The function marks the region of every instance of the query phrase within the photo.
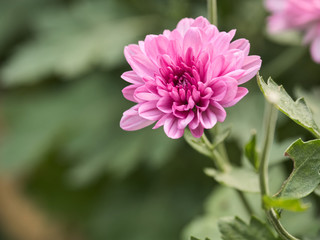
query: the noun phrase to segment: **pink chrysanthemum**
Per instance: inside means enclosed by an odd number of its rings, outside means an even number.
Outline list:
[[[311,44],[311,49],[310,49],[312,57],[316,62],[320,63],[320,0],[266,0],[266,7],[272,14],[268,19],[268,30],[273,33],[281,32],[285,30],[297,30],[305,33],[304,42],[306,44]]]
[[[165,30],[161,35],[147,35],[144,41],[125,47],[125,56],[132,69],[121,76],[124,80],[133,84],[124,88],[122,92],[125,98],[137,104],[124,113],[120,123],[121,128],[128,131],[137,130],[156,122],[154,129],[164,125],[164,130],[168,137],[176,139],[184,135],[184,129],[188,127],[194,137],[201,137],[204,130],[212,128],[218,121],[223,122],[227,116],[224,108],[232,106],[245,96],[249,90],[238,85],[250,80],[260,68],[261,60],[259,56],[248,56],[250,45],[246,39],[241,39],[231,42],[235,34],[235,30],[228,32],[220,32],[203,17],[199,17],[195,19],[186,18],[181,20],[173,31]]]

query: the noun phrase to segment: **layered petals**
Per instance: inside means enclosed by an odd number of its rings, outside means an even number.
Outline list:
[[[161,35],[149,35],[142,41],[135,45],[130,45],[125,48],[125,56],[133,71],[124,72],[121,77],[131,84],[122,90],[124,97],[137,104],[124,113],[120,123],[121,128],[128,131],[137,130],[154,123],[154,129],[163,126],[165,134],[169,137],[175,139],[182,137],[187,127],[195,138],[201,137],[205,129],[213,128],[217,122],[223,122],[227,114],[224,108],[233,106],[248,93],[247,89],[239,86],[253,77],[261,67],[261,59],[257,56],[249,56],[250,45],[247,39],[232,40],[235,34],[235,30],[228,32],[221,32],[206,19],[201,16],[195,19],[187,18],[181,20],[173,31],[165,30]]]

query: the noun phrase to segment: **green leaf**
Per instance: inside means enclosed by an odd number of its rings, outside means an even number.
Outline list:
[[[260,192],[259,181],[258,175],[255,172],[248,169],[242,168],[231,168],[227,171],[225,172],[221,172],[211,168],[207,168],[206,170],[205,168],[205,173],[209,176],[214,178],[215,180],[221,184],[246,192],[252,192],[256,193]]]
[[[291,98],[282,86],[278,86],[271,78],[269,78],[267,84],[264,82],[263,78],[259,76],[258,79],[258,83],[260,88],[267,100],[273,104],[282,112],[298,124],[313,133],[316,137],[320,138],[320,130],[313,118],[312,113],[309,108],[306,104],[304,98],[299,98],[296,102]]]
[[[294,168],[288,179],[285,181],[277,195],[282,197],[293,198],[302,198],[308,195],[315,190],[318,186],[320,182],[320,140],[315,140],[304,142],[300,139],[299,139],[291,145],[286,151],[286,156],[289,156],[294,162]]]
[[[213,240],[221,240],[218,227],[218,222],[219,218],[224,217],[230,217],[235,215],[239,216],[244,219],[249,219],[248,213],[244,207],[238,194],[236,190],[232,188],[226,187],[220,185],[215,188],[208,197],[205,202],[204,207],[204,214],[200,216],[195,217],[183,230],[182,239],[186,240],[190,239],[190,236],[194,236],[200,239],[204,239],[207,237]]]
[[[249,161],[256,170],[258,170],[259,166],[258,151],[257,153],[256,146],[256,134],[255,130],[252,134],[250,141],[245,145],[245,155],[248,159]]]
[[[269,209],[272,208],[279,208],[291,211],[297,212],[304,211],[308,209],[310,205],[308,204],[304,204],[300,199],[286,198],[278,198],[272,197],[265,195],[264,197],[263,195],[263,200],[265,208]]]
[[[1,72],[2,82],[5,86],[10,87],[18,85],[28,85],[43,81],[52,75],[57,75],[67,79],[73,79],[97,67],[108,69],[116,67],[123,62],[123,47],[128,44],[136,42],[140,36],[152,29],[152,25],[155,21],[155,17],[151,16],[124,17],[116,19],[113,12],[118,12],[118,9],[114,7],[112,3],[100,1],[95,1],[90,4],[84,1],[72,7],[67,11],[63,9],[50,14],[46,13],[40,18],[35,20],[40,26],[35,27],[36,36],[30,41],[20,46],[5,64]]]
[[[248,225],[242,220],[237,217],[233,219],[226,219],[220,220],[219,224],[219,228],[222,235],[222,239],[225,240],[258,240],[256,239],[263,240],[279,240],[273,234],[266,224],[262,222],[258,219],[256,217],[252,217],[250,221],[250,224]]]
[[[212,155],[211,151],[210,151],[201,138],[194,138],[189,129],[186,129],[184,135],[184,137],[188,144],[197,151],[202,154],[206,156],[211,157]]]
[[[222,130],[217,133],[215,133],[212,145],[213,147],[211,148],[215,148],[216,147],[224,141],[230,136],[231,132],[231,127],[227,127],[229,128],[223,128],[225,129],[218,128]]]
[[[314,88],[309,92],[310,91],[306,91],[300,88],[295,89],[295,94],[298,96],[304,96],[304,98],[309,107],[313,114],[314,118],[315,121],[318,126],[320,126],[320,104],[319,106],[320,98],[320,87],[316,87],[318,88]]]

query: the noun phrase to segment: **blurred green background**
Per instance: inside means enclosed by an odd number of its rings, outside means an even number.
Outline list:
[[[67,0],[0,0],[0,240],[106,240],[110,239],[125,240],[187,240],[190,234],[216,236],[215,217],[239,213],[233,202],[226,201],[234,196],[232,190],[218,187],[214,181],[203,174],[203,168],[211,166],[211,162],[195,152],[182,140],[172,140],[166,137],[162,129],[154,130],[149,128],[134,132],[125,132],[120,129],[119,122],[123,112],[133,105],[122,97],[121,89],[127,85],[119,76],[130,68],[123,56],[123,46],[142,40],[147,33],[159,34],[165,29],[173,29],[179,20],[184,17],[206,16],[206,0],[90,0],[85,1]],[[272,37],[267,35],[265,29],[266,14],[261,0],[222,0],[218,2],[219,12],[219,29],[226,31],[237,28],[236,38],[245,37],[251,41],[251,53],[260,55],[263,60],[262,76],[267,77],[271,74],[277,82],[283,84],[291,95],[306,96],[319,120],[320,113],[318,103],[320,99],[319,83],[320,67],[311,60],[307,48],[299,46],[299,36],[291,35]],[[259,140],[263,107],[263,99],[253,79],[247,86],[251,93],[239,104],[231,109],[225,126],[231,126],[233,131],[227,143],[228,152],[234,164],[241,164],[243,158],[241,149],[250,136],[250,129],[257,128]],[[272,151],[274,158],[282,159],[283,152],[295,137],[312,138],[309,134],[281,115],[277,131],[277,141],[282,143]],[[308,239],[319,239],[317,233],[319,222],[319,197],[312,196],[313,207],[306,215],[304,224],[298,222],[299,215],[289,225],[299,234],[308,232]],[[276,181],[285,179],[292,166],[291,161],[286,161],[275,174]],[[276,182],[275,189],[280,185]]]

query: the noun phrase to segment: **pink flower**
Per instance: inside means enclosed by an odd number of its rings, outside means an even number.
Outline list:
[[[272,14],[268,20],[268,28],[271,33],[281,32],[285,30],[296,30],[301,31],[305,33],[304,42],[306,44],[311,44],[311,53],[312,57],[316,62],[320,63],[320,0],[266,0],[266,7]]]
[[[126,72],[120,77],[131,84],[123,89],[123,94],[125,98],[137,104],[124,113],[120,123],[121,128],[129,131],[138,130],[156,122],[154,129],[163,126],[167,136],[174,139],[179,138],[184,135],[184,129],[188,127],[194,137],[201,137],[204,130],[212,128],[218,121],[223,122],[227,116],[224,108],[234,105],[247,94],[248,89],[237,86],[249,80],[260,70],[261,60],[259,56],[248,56],[250,45],[246,39],[241,39],[231,42],[235,34],[235,30],[228,32],[220,32],[203,17],[199,17],[195,19],[187,18],[181,20],[173,31],[165,30],[161,35],[149,35],[137,45],[135,44],[127,46],[124,51],[126,58],[133,70]]]

